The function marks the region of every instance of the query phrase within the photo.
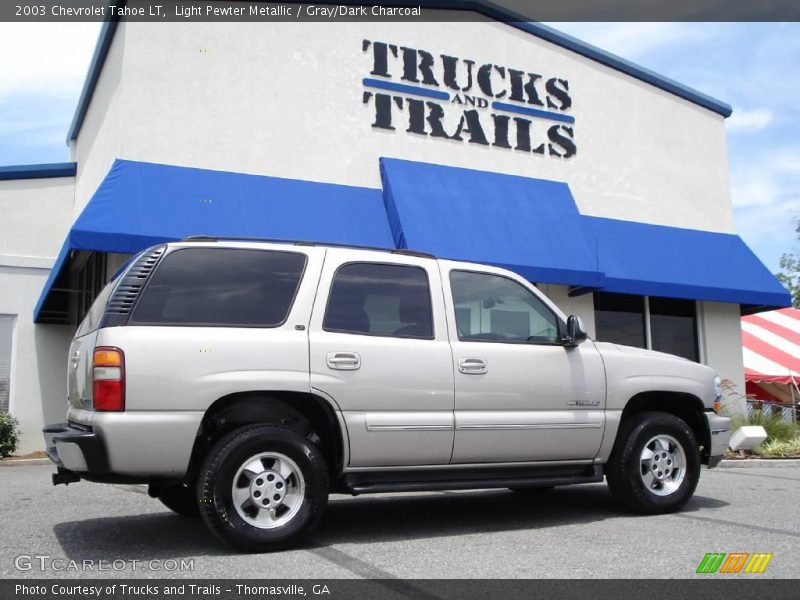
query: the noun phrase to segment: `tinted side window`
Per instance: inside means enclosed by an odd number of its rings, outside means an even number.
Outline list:
[[[498,275],[461,271],[452,271],[450,277],[459,339],[463,341],[495,341],[518,342],[558,343],[560,338],[557,317],[536,295],[515,281]]]
[[[301,279],[306,260],[305,255],[293,252],[239,249],[192,248],[177,250],[166,256],[153,274],[134,311],[131,322],[140,324],[245,326],[270,327],[280,325],[286,320]]]
[[[323,330],[381,336],[433,339],[431,299],[427,274],[423,268],[409,266],[373,263],[350,263],[339,268],[334,277],[323,323]]]

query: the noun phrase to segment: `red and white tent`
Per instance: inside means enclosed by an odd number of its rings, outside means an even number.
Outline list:
[[[741,318],[743,355],[747,395],[760,400],[784,403],[793,403],[800,400],[800,322],[800,309],[786,308],[752,315]]]

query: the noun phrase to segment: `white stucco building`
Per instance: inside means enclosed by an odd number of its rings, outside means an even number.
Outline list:
[[[0,168],[0,381],[9,380],[0,402],[21,421],[23,453],[42,449],[41,425],[63,420],[68,343],[95,294],[130,254],[161,241],[196,234],[254,236],[407,247],[449,258],[480,261],[511,267],[541,286],[565,311],[581,315],[596,338],[677,353],[708,364],[744,391],[739,322],[741,313],[786,306],[790,297],[733,231],[725,131],[728,105],[539,25],[516,25],[493,21],[432,23],[147,23],[122,21],[105,24],[69,136],[69,164]]]

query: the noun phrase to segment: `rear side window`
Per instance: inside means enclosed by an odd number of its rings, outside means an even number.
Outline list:
[[[378,263],[353,263],[340,266],[334,277],[322,328],[327,331],[393,337],[433,339],[431,299],[427,274],[424,269],[418,267]]]
[[[239,249],[191,248],[176,250],[163,258],[144,291],[133,313],[131,323],[138,324],[241,326],[272,327],[279,326],[286,320],[301,280],[306,261],[305,255],[293,252]]]

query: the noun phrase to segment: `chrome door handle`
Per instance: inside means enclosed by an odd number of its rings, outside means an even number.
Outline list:
[[[485,374],[488,370],[488,364],[485,358],[463,358],[458,360],[458,365],[459,371],[465,374]]]
[[[354,352],[332,352],[327,355],[326,363],[329,368],[337,370],[356,370],[360,368],[361,364],[361,359],[359,354]]]

